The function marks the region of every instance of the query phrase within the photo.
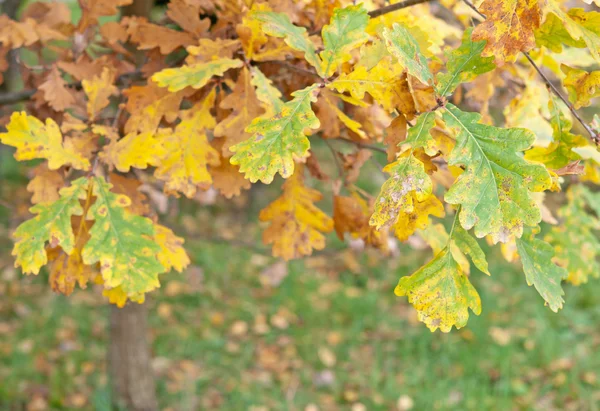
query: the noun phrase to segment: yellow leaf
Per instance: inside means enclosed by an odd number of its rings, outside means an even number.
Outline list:
[[[118,140],[112,140],[103,150],[99,155],[104,162],[114,167],[121,172],[128,172],[131,167],[145,169],[148,165],[157,166],[161,164],[161,160],[165,153],[165,149],[152,131],[139,133],[133,132]],[[168,132],[168,129],[160,132],[159,135]]]
[[[185,250],[182,246],[184,242],[183,238],[177,236],[168,228],[156,223],[154,225],[155,233],[153,239],[160,246],[160,250],[156,255],[158,260],[163,266],[167,272],[173,269],[181,273],[189,264],[190,260]]]
[[[321,199],[323,195],[318,191],[304,186],[303,167],[297,166],[295,173],[283,184],[283,194],[261,211],[259,217],[260,221],[268,221],[272,224],[263,232],[263,243],[268,244],[273,244],[273,256],[288,260],[312,254],[313,249],[322,250],[325,245],[325,238],[323,234],[333,231],[333,220],[312,203]]]
[[[114,73],[109,68],[105,67],[100,76],[94,76],[92,80],[82,80],[82,86],[88,100],[87,105],[87,112],[90,120],[94,120],[101,111],[103,109],[109,104],[109,97],[119,91],[113,84],[114,80]]]
[[[561,67],[566,76],[563,83],[569,94],[569,99],[573,104],[576,109],[589,106],[591,103],[591,99],[600,96],[600,71],[591,72],[589,73],[583,70],[575,69],[563,64]]]
[[[412,192],[413,200],[413,210],[408,213],[400,211],[394,226],[395,236],[401,241],[405,241],[418,229],[423,229],[429,225],[429,215],[432,215],[436,217],[443,217],[445,213],[443,204],[438,199],[435,195],[431,195],[422,201],[418,201],[415,194]]]
[[[74,168],[80,170],[89,170],[90,166],[89,161],[78,153],[71,147],[65,147],[62,135],[58,126],[51,118],[46,119],[45,125],[39,120],[33,116],[29,116],[24,112],[14,112],[11,117],[10,123],[6,126],[8,132],[4,133],[0,133],[0,141],[5,144],[11,146],[16,147],[15,158],[20,161],[44,158],[48,160],[48,169],[55,170],[65,165],[69,165]]]
[[[122,286],[111,288],[105,288],[103,291],[103,296],[108,298],[109,302],[116,305],[120,308],[123,308],[128,300],[128,299],[139,304],[144,303],[145,299],[145,293],[132,294],[128,295],[123,289]]]
[[[214,106],[215,96],[214,88],[203,102],[191,109],[184,112],[182,120],[173,131],[166,133],[159,141],[165,149],[157,164],[155,176],[165,182],[165,193],[181,192],[189,198],[194,196],[198,188],[203,189],[210,187],[212,180],[207,168],[208,165],[218,165],[220,161],[218,152],[208,143],[205,129],[214,127],[215,121],[209,110]]]

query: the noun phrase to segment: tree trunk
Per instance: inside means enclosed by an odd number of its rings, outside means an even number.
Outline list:
[[[110,323],[109,367],[113,396],[118,404],[122,404],[127,410],[136,411],[152,411],[159,410],[155,391],[155,384],[151,364],[151,356],[147,333],[147,308],[144,304],[130,303],[122,308],[111,306]]]

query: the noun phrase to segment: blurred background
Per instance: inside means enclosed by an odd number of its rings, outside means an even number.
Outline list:
[[[193,201],[162,198],[159,192],[148,193],[157,208],[165,207],[160,220],[187,239],[186,247],[193,263],[184,273],[165,274],[161,287],[148,298],[152,366],[157,378],[160,408],[167,410],[374,410],[483,409],[596,410],[600,401],[600,313],[598,280],[578,288],[565,284],[566,307],[557,314],[550,311],[534,289],[527,286],[520,268],[505,262],[496,249],[488,249],[492,277],[473,271],[471,280],[482,296],[483,313],[478,317],[472,314],[466,328],[446,334],[428,332],[404,297],[394,297],[393,290],[400,276],[409,274],[429,258],[431,251],[392,245],[393,254],[389,257],[328,237],[328,249],[305,260],[287,264],[270,256],[270,250],[260,243],[261,226],[256,219],[259,210],[279,194],[278,184],[257,187],[235,201],[223,200],[210,191]],[[14,162],[10,149],[2,148],[0,157],[0,410],[90,409],[110,410],[111,399],[107,376],[108,304],[97,289],[76,290],[69,298],[52,292],[45,271],[37,276],[23,276],[13,266],[11,231],[28,216],[27,165]],[[363,187],[376,190],[384,176],[365,166]],[[335,166],[322,159],[322,167],[335,176]],[[327,198],[319,206],[331,213]]]

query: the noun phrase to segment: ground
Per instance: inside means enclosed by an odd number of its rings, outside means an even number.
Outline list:
[[[259,243],[260,227],[252,222],[258,205],[237,204],[248,213],[231,213],[217,205],[199,207],[184,201],[180,206],[187,246],[193,264],[186,272],[165,274],[161,287],[149,299],[152,348],[161,409],[180,410],[313,410],[544,409],[596,410],[600,403],[600,329],[599,280],[579,287],[566,286],[566,307],[557,314],[549,310],[533,288],[527,286],[519,267],[505,262],[496,250],[490,251],[490,278],[472,269],[471,280],[482,296],[483,313],[479,316],[472,315],[466,328],[446,334],[432,333],[419,321],[405,298],[393,295],[398,278],[408,274],[429,257],[430,252],[401,246],[395,256],[386,258],[375,252],[335,252],[345,245],[329,236],[332,251],[321,252],[314,258],[286,265],[268,256],[268,249]],[[11,162],[5,151],[0,161],[0,382],[0,409],[86,409],[109,410],[110,394],[107,387],[106,360],[108,306],[97,289],[76,290],[69,298],[51,292],[46,274],[25,277],[12,267],[9,233],[22,211],[12,209],[23,195],[23,171]],[[252,199],[276,196],[274,191],[252,195]],[[216,239],[223,236],[236,239],[231,245]]]

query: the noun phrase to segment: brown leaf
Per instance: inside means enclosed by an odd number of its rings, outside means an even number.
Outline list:
[[[115,173],[111,173],[109,176],[109,182],[113,185],[112,190],[116,193],[125,195],[131,199],[131,204],[128,209],[135,214],[140,215],[149,215],[151,210],[146,195],[138,190],[142,184],[139,180],[125,177]]]
[[[140,50],[148,50],[157,47],[163,55],[169,54],[178,48],[188,46],[195,43],[195,39],[191,34],[174,30],[148,22],[144,17],[129,17],[122,20],[123,24],[127,24],[127,31],[130,37],[131,42],[137,44]]]
[[[251,74],[245,66],[240,73],[233,92],[225,97],[218,106],[223,109],[231,109],[232,111],[227,118],[222,121],[214,128],[214,137],[226,137],[221,150],[224,157],[231,157],[233,153],[230,151],[230,147],[238,143],[249,139],[252,136],[244,131],[247,126],[256,118],[264,112],[261,107],[254,88],[251,82]]]
[[[385,129],[385,133],[384,142],[387,146],[387,158],[389,162],[393,161],[400,149],[398,145],[406,139],[407,133],[407,122],[405,116],[400,114],[395,118],[394,118],[389,126]]]
[[[372,151],[365,149],[361,149],[357,151],[357,152],[343,156],[344,161],[343,166],[346,172],[346,181],[349,183],[355,183],[360,175],[360,171],[362,167],[368,159],[372,157]]]
[[[27,186],[27,191],[32,193],[31,203],[35,204],[47,202],[53,202],[59,199],[59,191],[64,185],[64,180],[59,170],[50,171],[46,164],[42,163],[33,170],[34,177],[30,181]]]
[[[54,65],[52,69],[46,78],[46,79],[39,87],[44,93],[44,98],[53,109],[57,111],[63,111],[71,106],[75,103],[75,99],[70,90],[66,87],[66,83],[63,79],[58,68]]]
[[[200,13],[200,5],[197,3],[184,0],[171,0],[168,5],[167,16],[176,23],[184,30],[194,35],[196,38],[205,37],[210,26],[210,19],[206,18],[201,20],[199,17]]]
[[[133,0],[78,0],[82,11],[82,15],[77,28],[78,32],[83,32],[88,27],[97,23],[99,17],[106,16],[111,16],[118,13],[118,7],[128,5],[133,3]]]
[[[584,166],[579,160],[574,162],[573,162],[559,169],[555,170],[553,170],[558,176],[569,175],[580,175],[584,173]]]

